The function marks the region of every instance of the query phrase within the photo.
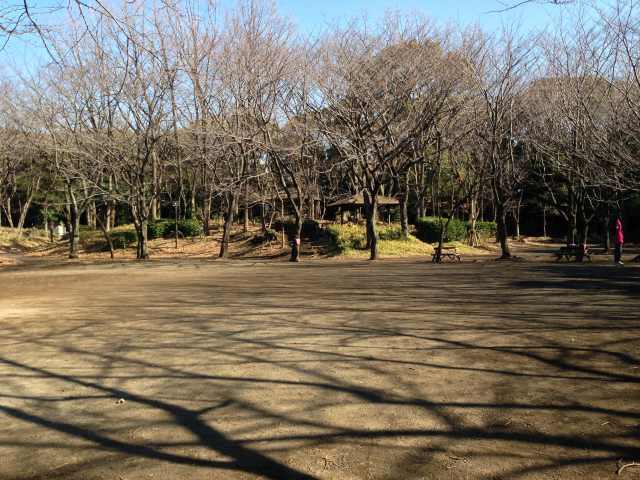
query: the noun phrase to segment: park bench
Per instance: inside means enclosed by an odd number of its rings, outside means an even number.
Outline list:
[[[582,258],[591,261],[591,253],[587,248],[580,245],[570,245],[561,247],[555,254],[556,258],[556,261],[561,261],[563,258],[569,261],[578,259],[581,254]]]
[[[443,246],[440,255],[440,261],[445,260],[443,259],[448,259],[452,261],[456,261],[461,262],[461,255],[457,253],[457,250],[455,246],[449,247]],[[432,263],[438,263],[438,257],[439,247],[436,247],[432,256]]]

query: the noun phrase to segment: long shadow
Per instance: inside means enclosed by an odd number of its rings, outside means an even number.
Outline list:
[[[310,479],[314,477],[277,462],[228,438],[199,418],[203,412],[194,411],[169,403],[135,394],[129,391],[116,388],[110,388],[100,384],[79,379],[66,375],[61,375],[49,370],[29,366],[7,358],[0,357],[0,363],[50,378],[108,393],[115,398],[125,398],[133,402],[168,412],[175,420],[176,424],[180,425],[196,435],[202,444],[235,460],[228,462],[218,462],[198,460],[194,458],[165,453],[156,449],[115,440],[92,431],[59,421],[54,421],[7,406],[0,405],[0,410],[9,416],[95,443],[103,447],[132,455],[175,463],[203,467],[213,467],[244,471],[275,479]],[[207,413],[214,409],[208,408]]]
[[[621,425],[640,420],[639,376],[637,351],[639,319],[626,311],[638,307],[638,272],[602,267],[527,265],[513,267],[503,277],[494,266],[433,269],[426,265],[397,263],[385,267],[311,264],[303,266],[230,267],[222,273],[168,270],[152,280],[129,277],[130,287],[117,293],[117,301],[81,297],[64,314],[81,323],[70,326],[51,317],[13,324],[10,318],[0,332],[1,364],[0,411],[18,421],[88,442],[100,450],[157,462],[273,478],[316,478],[306,467],[296,468],[272,457],[270,453],[354,445],[407,451],[406,439],[420,443],[434,455],[464,447],[468,455],[489,458],[481,442],[497,442],[504,447],[503,459],[514,458],[514,449],[557,448],[556,458],[536,460],[531,452],[499,478],[556,474],[566,467],[601,467],[594,475],[601,477],[604,466],[620,458],[640,457],[640,448],[634,443],[637,432]],[[120,398],[167,416],[166,424],[191,434],[194,440],[141,444],[62,416],[70,402]],[[544,420],[577,419],[578,423],[615,423],[611,433],[567,431],[551,423],[546,431],[477,418],[477,412],[500,416],[548,415]],[[433,425],[379,427],[371,416],[350,423],[322,412],[345,407],[361,408],[369,415],[391,411],[398,415],[419,415]],[[212,396],[200,401],[200,408],[188,408],[156,390],[141,394],[127,384],[146,380],[157,382],[172,393],[193,387]],[[476,382],[493,392],[492,398],[475,398],[473,394],[443,397],[425,381],[431,378],[443,389],[442,375],[452,375],[451,382]],[[42,366],[38,360],[20,360],[27,349],[89,366],[96,371],[74,371],[75,366]],[[228,431],[213,427],[207,415],[223,416],[226,408],[244,416],[240,426]],[[31,393],[32,381],[91,390],[86,394]],[[203,447],[230,460],[213,460],[171,450],[186,445]],[[22,448],[46,448],[45,442],[3,439],[0,445]],[[430,303],[426,283],[441,292],[458,292],[452,297]],[[606,389],[612,389],[611,397],[627,393],[628,399],[623,405],[603,405]],[[394,478],[408,478],[404,465],[397,463]],[[518,396],[534,388],[548,389],[539,395]],[[253,388],[263,392],[262,397],[242,396]],[[106,280],[105,292],[120,284]],[[154,264],[134,271],[154,271]],[[391,455],[377,461],[393,462]],[[67,475],[80,473],[67,468]]]

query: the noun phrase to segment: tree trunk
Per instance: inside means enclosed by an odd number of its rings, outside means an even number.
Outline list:
[[[447,220],[446,225],[443,221],[443,217],[441,216],[439,217],[440,229],[440,233],[438,242],[438,246],[436,252],[436,257],[435,259],[436,263],[441,263],[442,259],[442,252],[444,244],[445,237],[445,233],[447,232],[450,220],[451,220],[451,215]]]
[[[88,222],[90,228],[94,230],[97,229],[97,210],[95,201],[91,201],[88,206],[88,210],[90,214],[90,219]]]
[[[281,206],[281,218],[280,216],[281,222],[281,231],[282,245],[282,249],[284,249],[286,245],[285,244],[286,239],[284,221],[284,199],[280,198]]]
[[[609,253],[611,246],[611,215],[610,208],[607,208],[606,215],[604,219],[604,226],[603,224],[604,229],[603,234],[604,242],[604,253]]]
[[[140,220],[140,230],[138,233],[138,248],[139,252],[138,259],[143,260],[147,260],[149,257],[148,244],[147,231],[148,221],[146,217]]]
[[[159,210],[159,206],[160,190],[159,182],[158,161],[157,156],[154,152],[152,162],[152,181],[153,195],[151,200],[150,209],[150,216],[152,221],[158,220],[160,216]]]
[[[479,242],[478,234],[476,230],[476,224],[478,215],[477,200],[475,196],[472,196],[471,200],[469,220],[468,243],[469,245],[474,247],[478,246]]]
[[[226,214],[224,220],[223,233],[219,256],[221,258],[227,257],[228,253],[231,229],[233,224],[234,214],[236,209],[237,193],[227,193],[228,201],[228,206]]]
[[[501,259],[508,259],[512,258],[512,257],[508,240],[508,234],[506,218],[506,209],[504,205],[499,202],[495,202],[496,215],[497,219],[497,234],[499,242],[501,247]]]
[[[516,239],[520,240],[520,230],[521,210],[523,198],[523,193],[521,190],[518,200],[515,211],[514,212],[514,218],[516,230]]]
[[[377,194],[372,194],[366,191],[364,193],[364,198],[366,221],[367,241],[370,251],[370,260],[378,260],[378,235],[376,225],[378,201]]]
[[[132,204],[131,210],[137,235],[137,241],[136,258],[139,260],[147,260],[149,257],[148,242],[147,232],[148,222],[151,212],[151,201],[147,206],[145,199],[139,198],[137,204]]]
[[[96,220],[99,227],[107,243],[109,249],[110,257],[113,261],[114,257],[114,249],[113,242],[108,229],[107,228],[107,223],[102,221],[98,215],[96,215]]]
[[[33,200],[35,194],[38,190],[40,182],[39,176],[36,180],[32,181],[31,188],[29,189],[27,198],[25,204],[21,206],[20,214],[18,224],[18,237],[21,237],[27,214]]]
[[[211,192],[207,189],[204,196],[203,205],[203,211],[202,215],[203,221],[203,229],[205,237],[210,235],[211,225],[210,221],[211,219],[211,211],[212,203]]]
[[[113,220],[112,218],[114,213],[113,210],[112,202],[113,201],[109,200],[106,202],[105,215],[105,219],[104,223],[106,231],[108,232],[110,231],[112,226]]]
[[[309,198],[308,203],[309,213],[309,217],[312,221],[316,219],[316,204],[312,194],[311,198]]]
[[[46,237],[49,233],[49,228],[48,207],[48,203],[45,202],[43,209],[43,229]]]
[[[400,220],[403,238],[407,239],[409,235],[408,212],[407,204],[408,202],[408,179],[406,173],[401,180],[402,184],[400,190],[399,206],[400,214]]]
[[[79,257],[79,241],[80,221],[80,217],[77,205],[75,199],[72,195],[70,199],[71,201],[69,207],[70,216],[69,221],[69,259],[75,259]]]
[[[577,212],[576,199],[574,194],[573,189],[569,188],[567,216],[566,216],[568,224],[567,225],[567,245],[576,245],[577,221]]]
[[[579,242],[580,248],[576,257],[576,262],[582,262],[584,258],[584,254],[586,251],[588,239],[588,234],[590,219],[588,219],[582,203],[578,208],[577,223],[579,235]]]
[[[5,209],[5,213],[9,227],[13,229],[14,228],[14,224],[12,215],[12,211],[11,198],[10,196],[6,198],[4,209]]]
[[[243,233],[247,233],[249,229],[249,196],[248,183],[249,182],[245,183],[244,198],[244,212]]]
[[[577,224],[576,213],[574,208],[570,208],[568,214],[568,220],[567,241],[567,245],[575,245],[576,243]]]
[[[108,183],[108,187],[109,195],[106,201],[105,223],[105,227],[106,231],[110,231],[115,225],[115,212],[116,214],[115,202],[111,196],[113,192],[113,177],[109,174]]]
[[[300,262],[301,239],[302,225],[303,225],[301,216],[296,214],[295,219],[295,224],[294,228],[293,237],[291,240],[291,253],[290,262]]]

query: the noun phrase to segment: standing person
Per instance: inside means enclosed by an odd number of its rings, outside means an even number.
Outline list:
[[[622,250],[624,242],[624,236],[623,227],[620,215],[618,214],[616,219],[615,226],[615,235],[614,239],[615,243],[614,262],[620,265],[625,265],[622,261]]]

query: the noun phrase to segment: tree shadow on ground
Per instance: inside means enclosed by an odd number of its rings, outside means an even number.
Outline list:
[[[11,434],[0,435],[0,447],[8,452],[8,461],[31,458],[35,472],[11,471],[7,478],[76,478],[136,458],[146,469],[160,463],[182,469],[172,477],[208,478],[212,471],[231,479],[235,472],[266,478],[440,478],[454,471],[462,478],[536,478],[563,473],[565,478],[602,478],[620,458],[639,458],[640,394],[639,334],[637,272],[595,267],[516,265],[507,267],[462,265],[444,269],[404,261],[385,265],[323,264],[194,268],[150,267],[127,269],[126,290],[117,274],[79,272],[47,301],[47,309],[63,309],[65,315],[19,312],[7,316],[0,338],[0,410],[8,420]],[[63,456],[75,451],[72,463],[52,472],[35,457],[53,449]],[[86,296],[99,283],[100,295]]]

